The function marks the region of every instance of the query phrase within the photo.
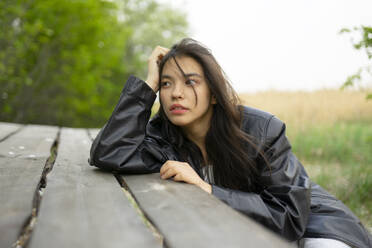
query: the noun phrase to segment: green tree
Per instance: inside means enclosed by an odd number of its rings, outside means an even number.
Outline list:
[[[354,32],[360,32],[361,36],[361,39],[356,42],[353,43],[354,48],[358,50],[363,50],[365,51],[367,55],[369,60],[372,60],[372,27],[366,26],[363,26],[359,27],[354,27],[353,29]],[[360,82],[362,72],[364,71],[372,75],[372,64],[371,64],[367,66],[359,69],[355,74],[349,76],[344,83],[342,87],[342,89],[352,86]],[[350,33],[352,30],[348,29],[349,28],[345,28],[340,31],[340,33]],[[367,94],[367,99],[372,99],[372,94]]]
[[[0,121],[27,123],[37,123],[81,127],[99,127],[106,121],[116,103],[126,79],[131,73],[144,78],[146,68],[146,59],[155,45],[169,46],[186,35],[188,27],[185,14],[179,10],[158,3],[154,0],[123,0],[119,1],[77,0],[47,0],[21,1],[3,0],[0,4],[0,81]]]

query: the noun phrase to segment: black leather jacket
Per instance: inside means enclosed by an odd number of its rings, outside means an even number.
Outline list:
[[[309,179],[305,169],[292,152],[290,143],[285,135],[285,124],[273,115],[253,108],[244,107],[244,115],[242,129],[259,141],[259,148],[263,151],[270,163],[270,169],[261,165],[259,182],[263,190],[259,193],[248,192],[233,190],[212,184],[212,194],[232,207],[263,224],[277,233],[290,240],[296,240],[303,237],[312,237],[333,238],[344,242],[354,247],[372,247],[372,238],[357,218],[345,205]],[[109,120],[101,130],[92,144],[89,163],[100,168],[121,173],[150,173],[159,172],[161,166],[168,160],[174,160],[181,161],[179,156],[169,141],[169,137],[162,137],[160,130],[161,120],[157,115],[149,121],[153,104],[156,98],[156,94],[145,82],[131,75],[122,92],[119,100]],[[191,162],[190,165],[203,179],[200,165]]]

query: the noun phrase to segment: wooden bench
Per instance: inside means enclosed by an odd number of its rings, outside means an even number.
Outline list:
[[[161,180],[158,173],[143,175],[114,175],[88,165],[89,150],[93,139],[97,134],[98,130],[63,128],[52,126],[30,125],[22,125],[0,122],[0,247],[31,247],[35,248],[52,247],[262,247],[293,247],[291,245],[252,220],[195,186],[170,180]]]

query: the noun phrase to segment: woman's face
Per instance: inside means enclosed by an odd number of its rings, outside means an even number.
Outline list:
[[[195,59],[187,56],[184,56],[175,58],[182,71],[179,68],[176,64],[173,58],[171,58],[165,63],[160,80],[160,97],[163,109],[169,120],[175,125],[188,128],[204,128],[209,127],[213,111],[212,104],[215,104],[215,99],[211,95],[210,90],[207,84],[202,67]],[[181,72],[183,71],[185,75]]]

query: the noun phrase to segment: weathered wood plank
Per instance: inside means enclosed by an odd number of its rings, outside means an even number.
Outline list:
[[[39,248],[46,247],[161,247],[160,243],[143,223],[123,192],[115,177],[110,173],[104,172],[88,165],[87,160],[91,142],[85,129],[72,129],[62,128],[57,158],[53,169],[48,176],[48,183],[44,193],[39,212],[38,221],[31,239],[29,247],[35,247]]]
[[[122,176],[141,207],[147,215],[164,236],[166,244],[170,247],[240,247],[291,247],[291,245],[275,235],[257,223],[231,208],[216,198],[210,195],[193,185],[165,180],[160,179],[159,173],[145,175],[128,175]]]
[[[59,128],[44,126],[28,125],[19,132],[0,143],[0,231],[0,247],[10,247],[17,239],[24,223],[31,214],[33,197],[36,190],[46,161],[50,154],[50,149],[57,134]]]
[[[8,135],[16,131],[20,128],[22,127],[22,125],[13,123],[0,122],[0,142],[3,139]]]

